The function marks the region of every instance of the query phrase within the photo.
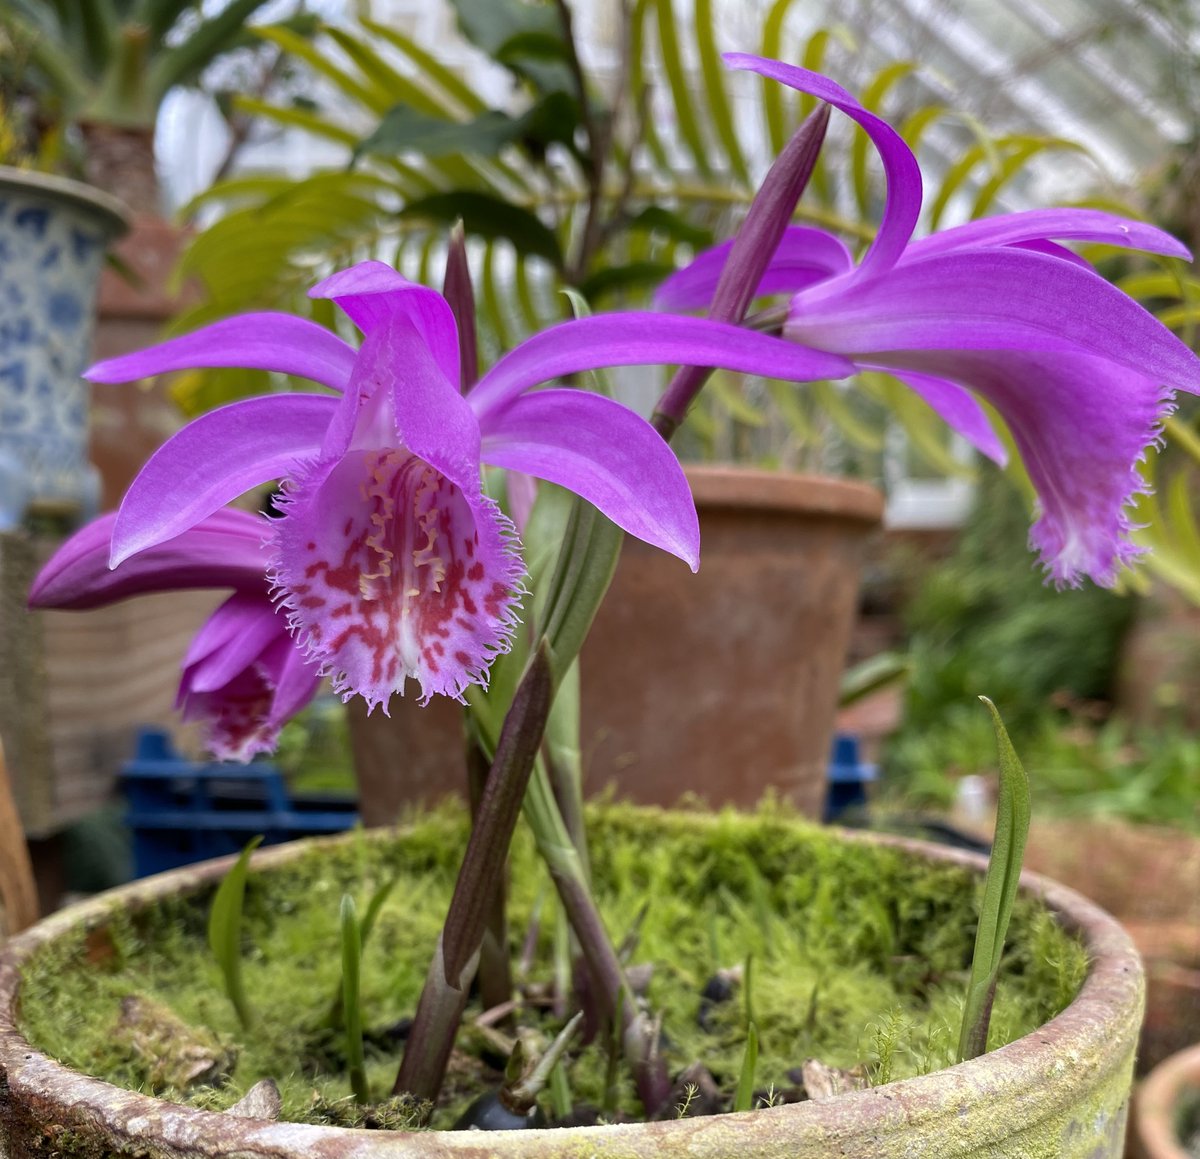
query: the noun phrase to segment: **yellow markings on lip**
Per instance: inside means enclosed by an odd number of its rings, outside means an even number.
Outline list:
[[[384,544],[385,537],[395,517],[395,499],[392,486],[399,471],[403,469],[403,461],[398,468],[394,463],[396,451],[374,452],[369,459],[370,473],[368,480],[362,486],[364,500],[378,502],[379,508],[370,515],[370,521],[375,530],[365,538],[365,546],[376,554],[378,571],[360,574],[360,591],[365,599],[373,598],[368,592],[369,581],[390,578],[394,553]]]
[[[438,549],[440,509],[438,499],[444,480],[433,468],[401,449],[371,452],[367,457],[369,476],[359,485],[364,501],[376,505],[370,516],[371,532],[364,538],[364,545],[376,558],[376,570],[359,574],[359,585],[362,599],[376,599],[375,581],[392,579],[398,555],[387,544],[395,544],[398,538],[392,534],[397,517],[398,495],[402,509],[400,514],[411,518],[416,525],[410,542],[424,541],[413,548],[403,564],[409,583],[403,588],[405,599],[413,599],[427,593],[440,591],[447,574],[447,561]],[[417,569],[426,569],[422,581],[416,581]]]

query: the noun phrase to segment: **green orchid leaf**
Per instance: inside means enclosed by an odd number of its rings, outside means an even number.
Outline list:
[[[397,70],[365,39],[333,24],[325,28],[326,34],[356,67],[375,95],[375,105],[387,108],[396,104],[404,104],[431,117],[449,117],[450,110],[444,100],[438,100],[410,78]]]
[[[356,1102],[365,1106],[370,1101],[367,1083],[363,1048],[360,979],[362,933],[357,919],[354,898],[348,894],[342,897],[340,912],[341,951],[342,965],[342,990],[346,1062],[351,1088]]]
[[[790,94],[787,87],[771,81],[765,77],[761,79],[762,91],[760,100],[769,143],[772,154],[778,154],[783,148],[790,134],[788,122],[791,118],[790,112],[785,112],[785,96]],[[782,38],[784,23],[794,0],[775,0],[764,22],[760,53],[769,59],[783,59]]]
[[[989,1023],[1008,926],[1018,889],[1022,862],[1030,822],[1031,802],[1028,778],[1011,742],[997,709],[987,697],[980,697],[992,717],[999,754],[999,783],[996,828],[984,886],[957,1055],[958,1062],[977,1057],[986,1051]]]
[[[735,1112],[752,1110],[759,1048],[759,1038],[756,1024],[752,1020],[747,1027],[747,1034],[744,1052],[734,1099],[733,1108]]]
[[[723,371],[718,371],[713,374],[705,388],[712,400],[735,420],[749,426],[761,428],[767,424],[768,418],[766,413],[752,404],[746,396],[744,386],[744,380],[739,376]]]
[[[248,116],[259,117],[277,124],[301,129],[311,134],[351,148],[357,147],[359,139],[356,134],[332,122],[319,113],[312,110],[294,106],[280,106],[239,94],[232,99],[232,110]],[[204,191],[194,200],[219,198],[224,194],[221,182],[208,190]],[[266,178],[258,180],[280,180]]]
[[[251,838],[217,889],[212,902],[207,931],[208,943],[220,969],[227,995],[243,1028],[248,1029],[254,1021],[246,997],[241,975],[241,936],[245,888],[250,856],[263,840],[262,835]]]
[[[533,212],[489,194],[470,190],[456,190],[430,195],[409,203],[398,215],[401,219],[425,219],[440,225],[452,225],[460,218],[467,233],[492,241],[499,239],[509,240],[524,257],[534,256],[543,258],[557,268],[562,266],[562,254],[557,237]]]

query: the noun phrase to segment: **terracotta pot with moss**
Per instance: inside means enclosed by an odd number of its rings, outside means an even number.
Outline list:
[[[666,1013],[662,1049],[679,1086],[677,1106],[663,1122],[619,1122],[630,1098],[606,1071],[605,1036],[569,1054],[567,1110],[574,1116],[590,1098],[611,1124],[488,1132],[444,1129],[458,1112],[440,1101],[434,1131],[369,1130],[328,1125],[339,1121],[394,1125],[403,1103],[355,1109],[325,1030],[340,977],[338,910],[343,892],[364,899],[382,879],[399,876],[361,958],[370,1093],[389,1090],[396,1064],[386,1044],[420,987],[430,946],[439,929],[466,825],[459,812],[439,812],[402,831],[283,847],[256,855],[246,894],[242,973],[253,1014],[250,1032],[241,1033],[204,946],[208,900],[229,862],[214,862],[136,884],[56,915],[11,941],[0,956],[0,1153],[110,1159],[117,1156],[360,1159],[436,1156],[755,1156],[790,1158],[938,1156],[944,1159],[1114,1159],[1121,1155],[1143,990],[1137,954],[1120,927],[1083,897],[1029,874],[1016,908],[992,1021],[991,1052],[956,1066],[949,1034],[972,941],[980,859],[915,843],[821,831],[780,813],[704,815],[611,807],[589,817],[598,895],[605,920],[620,933],[645,899],[651,902],[633,959],[647,968],[650,1003]],[[470,1006],[442,1100],[466,1099],[500,1080],[485,1061],[497,1042]],[[537,911],[542,875],[529,840],[514,847],[510,911],[515,945]],[[750,1111],[722,1114],[745,1067],[748,1009],[761,1041]],[[283,1113],[308,1122],[276,1121],[236,1103],[248,1086],[268,1077],[279,1080]],[[704,983],[716,966],[736,966],[753,956],[748,970],[723,1002]],[[170,1102],[71,1069],[53,1058],[78,1059],[132,1088],[163,1089]],[[536,1011],[548,992],[527,972],[522,1010]],[[698,1058],[708,1079],[689,1084]]]
[[[1160,1063],[1142,1083],[1137,1093],[1130,1145],[1131,1159],[1193,1159],[1200,1151],[1200,1045],[1194,1045]]]
[[[643,804],[671,806],[690,793],[716,805],[754,806],[769,790],[812,818],[821,816],[839,686],[857,610],[863,548],[882,518],[883,496],[873,487],[845,480],[725,466],[691,466],[686,469],[701,520],[702,566],[696,575],[660,551],[627,536],[616,575],[582,653],[582,725],[585,789],[592,794],[613,787],[618,797]],[[407,804],[466,791],[460,707],[445,700],[420,709],[413,700],[393,699],[389,716],[370,714],[357,697],[348,707],[362,814],[365,824],[390,824]],[[642,675],[654,671],[654,691],[647,695]]]

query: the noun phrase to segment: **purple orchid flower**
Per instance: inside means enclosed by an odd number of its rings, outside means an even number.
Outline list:
[[[109,512],[69,538],[41,570],[30,592],[29,603],[34,608],[91,609],[141,594],[192,588],[233,588],[233,593],[200,628],[185,658],[177,703],[185,719],[203,721],[206,746],[221,759],[243,760],[273,749],[281,726],[310,702],[321,683],[316,666],[308,662],[289,635],[286,620],[273,605],[266,574],[268,560],[263,548],[270,521],[238,510],[220,510],[179,535],[136,554],[115,569],[108,569],[108,559],[116,515]]]
[[[879,232],[858,265],[838,238],[813,227],[791,226],[759,282],[759,294],[791,294],[783,336],[811,348],[845,356],[860,370],[883,370],[899,378],[986,455],[1003,464],[1005,450],[975,394],[987,401],[1006,422],[1039,496],[1039,512],[1029,537],[1053,581],[1076,586],[1084,574],[1106,587],[1141,549],[1129,542],[1128,503],[1145,487],[1135,465],[1156,437],[1174,389],[1200,392],[1200,360],[1146,310],[1100,277],[1083,259],[1050,239],[1098,242],[1187,259],[1186,247],[1153,226],[1088,209],[1049,209],[995,216],[912,241],[923,198],[918,162],[896,131],[833,82],[807,70],[748,55],[731,54],[725,60],[820,98],[847,114],[867,132],[881,157],[889,191]],[[701,308],[710,300],[730,246],[708,251],[662,284],[655,304],[668,309]]]
[[[484,684],[491,659],[510,645],[523,571],[511,525],[481,488],[481,464],[490,464],[561,484],[587,499],[627,532],[698,566],[698,525],[686,478],[669,448],[643,419],[614,401],[576,389],[529,390],[550,379],[591,368],[659,362],[719,363],[750,372],[812,378],[851,373],[847,360],[718,323],[656,314],[597,315],[540,332],[501,359],[464,397],[459,388],[459,350],[454,316],[442,295],[409,282],[381,262],[366,262],[324,280],[310,294],[333,299],[365,335],[358,351],[316,324],[281,314],[254,314],[226,320],[148,350],[100,363],[87,372],[93,382],[122,382],[177,369],[224,366],[263,368],[307,377],[342,395],[278,394],[234,403],[199,417],[160,448],[131,485],[112,529],[113,566],[184,531],[244,492],[268,480],[284,479],[283,518],[271,522],[271,576],[301,645],[344,696],[359,692],[374,708],[415,678],[425,701],[436,692],[459,698],[470,682]]]

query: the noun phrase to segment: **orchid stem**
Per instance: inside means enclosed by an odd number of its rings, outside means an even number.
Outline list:
[[[480,997],[484,1009],[491,1009],[510,1001],[513,991],[509,950],[506,905],[506,877],[503,870],[492,883],[492,895],[488,903],[478,970]],[[467,742],[467,766],[469,799],[473,826],[476,820],[489,773],[489,766],[486,753],[472,736]]]
[[[581,860],[559,810],[545,770],[539,766],[532,775],[526,799],[525,814],[587,964],[602,1016],[611,1021],[619,1017],[622,1049],[633,1075],[638,1095],[648,1114],[653,1115],[669,1100],[672,1085],[656,1045],[656,1036],[640,1010],[594,900]]]
[[[489,901],[494,897],[494,883],[502,873],[552,703],[554,682],[548,648],[543,642],[531,656],[504,721],[444,925],[416,1011],[392,1093],[406,1092],[432,1103],[438,1095],[478,961],[486,925]]]

